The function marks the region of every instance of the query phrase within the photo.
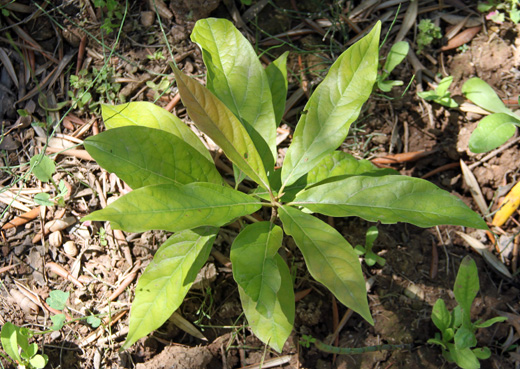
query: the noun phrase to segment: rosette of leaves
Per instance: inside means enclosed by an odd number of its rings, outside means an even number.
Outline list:
[[[295,306],[293,286],[288,266],[279,253],[285,234],[291,236],[303,255],[310,274],[329,289],[341,302],[372,323],[361,266],[352,247],[339,232],[311,212],[340,217],[359,216],[367,220],[388,223],[403,221],[424,227],[440,224],[453,224],[486,229],[486,224],[460,200],[424,180],[394,174],[336,149],[340,146],[372,90],[377,75],[380,22],[368,34],[341,55],[309,99],[299,120],[281,169],[275,171],[276,129],[282,118],[288,86],[285,53],[264,69],[251,45],[230,22],[222,19],[205,19],[197,22],[191,37],[201,48],[207,71],[206,87],[174,68],[174,73],[183,103],[196,126],[214,141],[233,164],[237,182],[243,179],[258,186],[254,191],[243,193],[227,185],[215,167],[211,156],[196,135],[180,120],[163,109],[145,102],[103,107],[103,117],[108,130],[85,140],[85,147],[102,167],[123,179],[133,190],[103,209],[92,213],[82,220],[111,221],[112,227],[132,232],[163,229],[174,233],[159,249],[138,282],[131,311],[129,332],[124,348],[161,326],[181,304],[199,270],[206,261],[219,229],[238,218],[267,207],[267,220],[245,225],[231,246],[231,261],[245,315],[255,336],[280,352],[293,327]]]

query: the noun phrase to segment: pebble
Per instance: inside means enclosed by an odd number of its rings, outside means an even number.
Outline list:
[[[63,245],[64,251],[68,256],[72,256],[73,257],[77,255],[78,253],[78,249],[74,241],[68,241]]]
[[[62,235],[60,231],[53,231],[49,236],[49,242],[50,246],[54,247],[58,247],[61,246],[63,240]]]

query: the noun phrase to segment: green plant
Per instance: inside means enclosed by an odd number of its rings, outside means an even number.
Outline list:
[[[441,105],[452,108],[458,107],[457,102],[452,98],[450,93],[448,90],[453,80],[452,75],[447,77],[443,78],[435,89],[435,90],[420,92],[417,93],[418,96],[428,101],[433,101]]]
[[[378,231],[377,227],[373,226],[368,229],[366,233],[366,237],[365,246],[359,245],[355,245],[355,251],[359,256],[364,255],[365,263],[369,266],[374,266],[377,262],[380,266],[384,266],[386,262],[385,259],[376,254],[372,251],[373,243],[377,239],[378,235]]]
[[[102,67],[99,71],[96,67],[92,67],[91,72],[86,69],[82,69],[77,75],[70,75],[70,83],[74,90],[75,91],[68,91],[68,94],[72,101],[74,106],[82,110],[86,108],[93,110],[102,102],[116,102],[121,100],[118,94],[121,88],[121,84],[115,82],[114,80],[117,75],[113,67]],[[96,97],[100,100],[92,103],[93,97]],[[92,95],[91,91],[95,92],[95,96]]]
[[[304,347],[309,348],[311,343],[315,345],[316,348],[324,352],[335,354],[346,355],[354,355],[377,351],[391,350],[404,349],[408,349],[412,347],[412,345],[406,344],[384,344],[357,348],[345,347],[340,347],[328,345],[319,340],[307,335],[303,335],[301,341],[300,339],[300,344]]]
[[[480,2],[478,5],[478,10],[483,13],[489,13],[485,18],[490,19],[496,23],[500,24],[505,21],[505,14],[507,14],[511,20],[517,25],[520,21],[520,10],[518,7],[518,0],[508,0],[504,1],[496,0],[491,0],[484,2]]]
[[[482,108],[492,113],[482,119],[470,137],[469,146],[470,150],[476,153],[480,153],[489,151],[501,145],[514,135],[516,130],[516,126],[520,126],[520,117],[507,107],[488,84],[479,78],[475,77],[465,82],[462,88],[462,93],[472,102]]]
[[[121,22],[123,18],[124,10],[120,4],[118,0],[93,0],[93,5],[97,8],[104,10],[105,14],[104,18],[103,23],[100,28],[108,34],[112,33],[116,29],[120,27]]]
[[[390,92],[393,87],[403,85],[403,81],[388,80],[388,78],[397,65],[398,65],[405,59],[407,54],[409,50],[409,46],[408,42],[404,41],[400,41],[393,45],[387,57],[383,68],[381,72],[378,76],[376,81],[379,89],[384,92]]]
[[[38,354],[38,345],[35,343],[29,344],[29,339],[33,337],[34,333],[30,329],[17,326],[9,322],[5,322],[2,327],[0,334],[0,340],[5,353],[8,357],[0,353],[5,359],[10,360],[21,368],[44,368],[49,360],[46,354]]]
[[[450,313],[446,307],[444,300],[438,299],[433,307],[432,316],[432,320],[436,327],[440,330],[440,334],[436,333],[434,338],[428,340],[428,343],[440,345],[445,359],[450,362],[454,362],[460,367],[464,369],[475,369],[480,368],[480,360],[489,358],[491,354],[489,348],[485,347],[481,348],[474,348],[477,344],[475,333],[477,329],[489,327],[495,323],[507,320],[505,317],[496,317],[484,322],[479,321],[471,322],[470,310],[473,302],[479,290],[479,281],[477,268],[475,262],[470,256],[466,256],[462,261],[455,281],[453,293],[458,304]]]
[[[39,154],[34,156],[30,159],[30,163],[32,172],[40,181],[45,183],[50,182],[54,187],[57,193],[57,195],[52,199],[50,194],[42,192],[35,195],[34,200],[37,204],[44,206],[53,206],[57,205],[61,206],[65,206],[65,196],[67,195],[68,191],[63,180],[61,180],[57,185],[52,176],[56,172],[55,162],[49,157],[43,154]]]
[[[146,55],[147,59],[152,60],[158,61],[160,60],[164,60],[165,58],[161,50],[157,50],[152,54]]]
[[[191,37],[200,46],[207,69],[207,88],[173,67],[180,95],[189,115],[198,128],[214,141],[233,164],[237,181],[244,179],[259,186],[246,194],[230,187],[216,169],[211,156],[199,139],[187,125],[165,110],[148,102],[137,102],[114,106],[103,105],[102,112],[107,130],[84,141],[85,147],[103,168],[115,173],[134,190],[102,209],[84,217],[83,221],[110,221],[113,228],[133,232],[161,229],[175,233],[161,246],[138,282],[131,311],[129,332],[123,348],[127,348],[140,338],[161,326],[181,304],[197,274],[206,261],[219,229],[239,218],[242,229],[231,245],[231,261],[243,308],[252,331],[264,342],[280,352],[293,327],[295,306],[292,279],[288,266],[278,252],[285,234],[292,236],[304,259],[311,275],[329,289],[338,299],[372,324],[361,266],[353,248],[337,230],[310,213],[314,212],[336,217],[359,216],[367,220],[388,223],[403,221],[424,227],[440,224],[454,224],[487,229],[485,222],[458,199],[425,180],[395,174],[335,149],[340,146],[372,91],[377,75],[380,23],[367,35],[344,52],[330,68],[327,75],[309,99],[297,125],[281,169],[275,171],[276,145],[276,127],[282,119],[287,91],[286,52],[264,69],[251,45],[229,21],[211,18],[197,21]],[[258,211],[270,221],[259,221],[248,215]]]
[[[70,295],[70,293],[59,290],[54,290],[49,293],[49,297],[46,299],[46,303],[51,307],[56,310],[63,311],[66,307],[66,302]],[[51,321],[54,323],[50,330],[56,331],[61,329],[65,323],[66,319],[65,314],[62,313],[51,316]]]
[[[418,33],[416,43],[417,41],[417,50],[420,54],[427,46],[431,45],[434,40],[442,38],[440,27],[436,26],[430,19],[423,19],[418,23],[418,28],[419,32]]]
[[[148,87],[154,91],[154,99],[158,99],[163,92],[167,90],[171,87],[171,82],[166,78],[162,78],[160,82],[157,84],[152,81],[147,81],[146,84]]]

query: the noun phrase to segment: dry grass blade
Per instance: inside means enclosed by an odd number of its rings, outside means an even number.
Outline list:
[[[176,312],[175,311],[169,319],[174,324],[185,332],[199,339],[204,341],[208,341],[207,339],[197,328],[184,318],[178,313]]]
[[[19,84],[17,76],[14,68],[7,54],[4,49],[5,48],[0,48],[0,60],[6,69],[6,70],[9,75],[9,76],[14,83],[17,89],[19,88]]]
[[[462,232],[456,231],[456,233],[466,241],[476,252],[480,254],[487,263],[496,271],[500,274],[509,279],[513,278],[511,274],[504,264],[497,259],[488,249],[486,246],[476,239]]]
[[[407,10],[399,31],[394,41],[394,43],[404,40],[405,36],[415,23],[417,19],[418,4],[418,0],[412,0]]]
[[[472,196],[476,203],[482,215],[485,216],[488,214],[488,207],[483,195],[479,184],[476,178],[472,172],[464,162],[464,161],[460,160],[460,164],[462,171],[464,181],[468,187]]]

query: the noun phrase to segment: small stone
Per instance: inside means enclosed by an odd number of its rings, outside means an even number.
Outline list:
[[[75,257],[78,253],[78,249],[74,241],[68,241],[63,245],[64,251],[68,256],[70,256]]]
[[[49,242],[50,246],[54,247],[58,247],[61,246],[63,239],[62,240],[62,235],[60,231],[54,231],[56,232],[52,232],[49,236]]]
[[[155,13],[152,11],[143,11],[141,14],[141,24],[146,27],[149,27],[153,25],[155,20]]]

